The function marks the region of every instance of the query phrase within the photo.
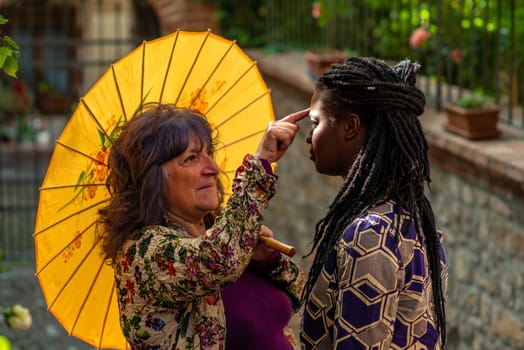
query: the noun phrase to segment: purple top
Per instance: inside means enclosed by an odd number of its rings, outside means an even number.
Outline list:
[[[253,350],[293,350],[293,346],[283,332],[284,327],[289,323],[292,313],[292,307],[291,302],[287,294],[266,279],[248,268],[239,279],[221,292],[225,309],[226,321],[226,350],[242,350],[246,349]]]

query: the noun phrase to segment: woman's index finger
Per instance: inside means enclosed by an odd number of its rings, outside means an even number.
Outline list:
[[[282,119],[280,120],[282,121],[289,122],[294,124],[309,116],[309,108],[290,114]]]

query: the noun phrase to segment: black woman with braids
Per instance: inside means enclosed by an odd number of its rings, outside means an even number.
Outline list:
[[[420,65],[404,60],[393,68],[380,60],[372,58],[349,58],[342,64],[335,65],[318,79],[311,103],[310,116],[312,127],[305,140],[310,146],[310,157],[319,173],[344,177],[344,182],[324,218],[317,222],[312,251],[316,251],[302,299],[305,304],[301,333],[302,349],[443,349],[445,342],[445,295],[447,284],[447,270],[444,251],[431,206],[424,193],[424,187],[430,183],[430,172],[427,151],[427,143],[418,118],[424,111],[425,96],[415,85],[415,75]]]

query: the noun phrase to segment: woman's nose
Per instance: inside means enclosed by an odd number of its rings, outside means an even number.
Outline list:
[[[309,130],[306,136],[305,140],[307,144],[311,144],[312,136],[312,134],[313,130]]]
[[[211,156],[206,156],[205,159],[206,162],[205,169],[208,174],[218,174],[220,171],[220,169],[214,158]]]

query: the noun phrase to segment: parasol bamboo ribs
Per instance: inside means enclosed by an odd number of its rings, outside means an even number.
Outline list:
[[[272,248],[281,252],[291,257],[295,255],[296,251],[296,249],[292,246],[288,245],[273,238],[263,236],[259,236],[259,240],[263,243],[268,247]]]

